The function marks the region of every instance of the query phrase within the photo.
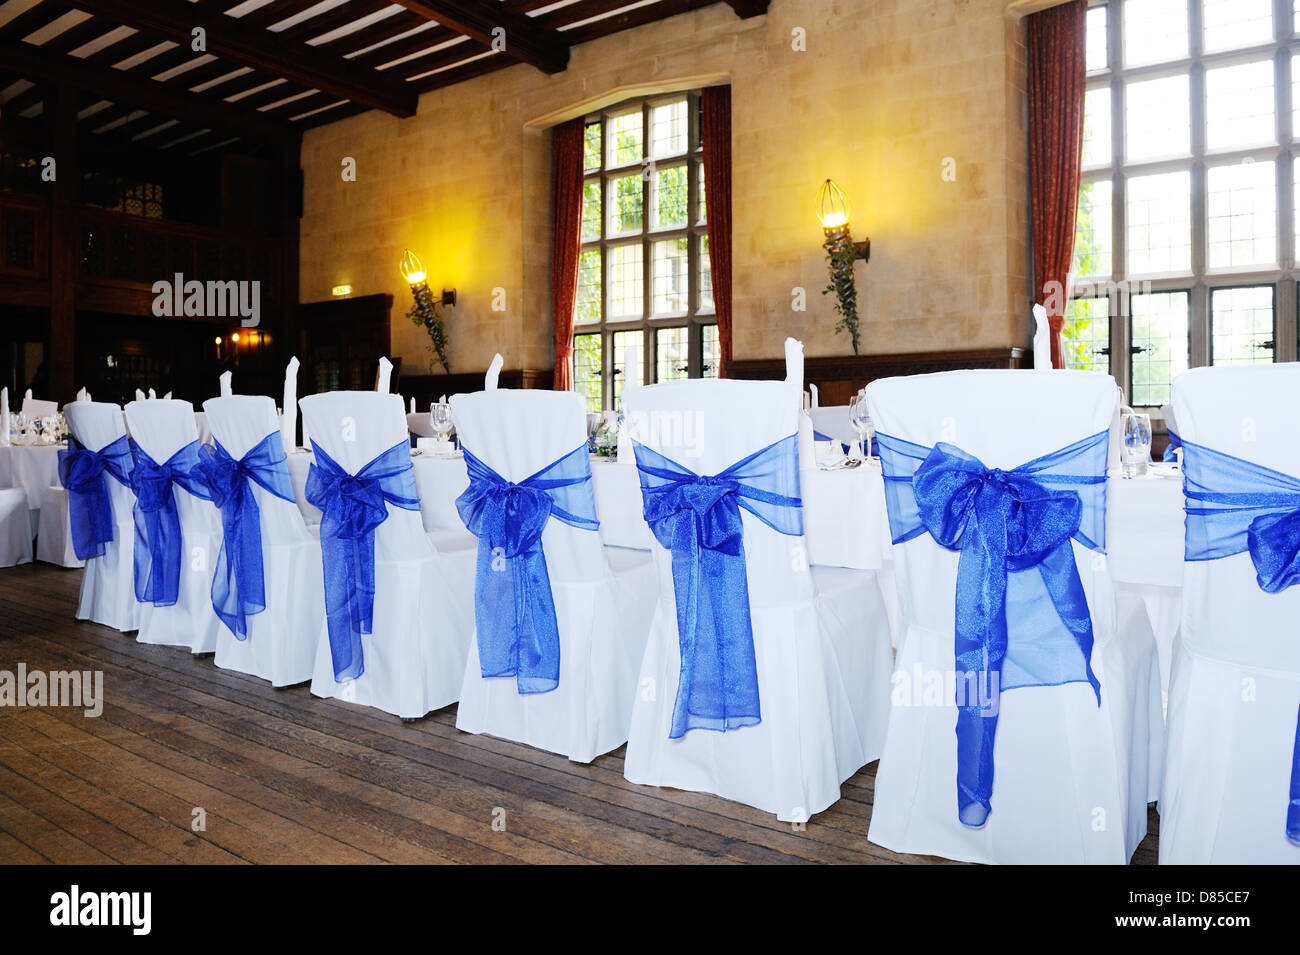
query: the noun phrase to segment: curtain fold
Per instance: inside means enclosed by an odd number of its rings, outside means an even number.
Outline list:
[[[552,175],[553,179],[552,306],[555,361],[553,386],[555,390],[572,390],[573,317],[577,290],[580,248],[584,159],[584,123],[581,117],[554,127],[552,135]]]
[[[731,358],[732,336],[732,223],[731,154],[731,91],[729,85],[704,88],[701,95],[703,162],[712,289],[718,331],[720,364],[718,375],[724,377]]]
[[[1028,16],[1027,58],[1029,169],[1031,191],[1035,300],[1047,306],[1050,330],[1052,367],[1063,368],[1060,335],[1064,321],[1065,288],[1071,264],[1080,181],[1086,69],[1085,38],[1087,0],[1072,1]]]

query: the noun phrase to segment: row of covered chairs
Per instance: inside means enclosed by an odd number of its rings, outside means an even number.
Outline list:
[[[895,662],[879,586],[871,572],[808,566],[802,547],[796,435],[802,382],[688,381],[628,389],[623,397],[642,485],[644,515],[659,544],[649,555],[600,545],[580,398],[566,393],[487,391],[451,399],[471,481],[457,506],[477,546],[439,548],[420,523],[400,397],[350,392],[305,397],[300,404],[317,453],[306,494],[324,513],[317,540],[284,490],[283,455],[270,399],[224,397],[205,404],[216,445],[187,469],[194,424],[185,402],[134,402],[112,429],[113,406],[96,406],[104,431],[69,422],[83,447],[108,448],[128,431],[137,445],[131,478],[113,496],[118,564],[127,565],[127,533],[135,536],[131,575],[109,588],[104,558],[88,561],[80,616],[92,616],[98,594],[124,594],[139,606],[140,640],[217,649],[216,662],[284,684],[310,679],[312,691],[414,718],[459,699],[457,725],[588,760],[628,741],[624,775],[632,782],[716,793],[800,823],[838,800],[842,781],[879,757],[870,839],[892,849],[978,861],[1126,862],[1145,834],[1147,802],[1162,798],[1162,860],[1200,858],[1214,813],[1235,821],[1207,859],[1290,859],[1284,826],[1264,823],[1264,776],[1236,785],[1232,770],[1267,762],[1277,784],[1279,719],[1299,698],[1293,641],[1258,661],[1224,633],[1212,655],[1187,636],[1171,690],[1167,751],[1155,648],[1142,608],[1117,602],[1103,555],[1107,435],[1117,399],[1112,378],[1089,373],[973,372],[875,382],[867,390],[885,472],[903,629]],[[1222,715],[1228,678],[1204,675],[1233,655],[1268,692],[1270,704],[1235,716],[1230,734],[1200,707],[1212,696]],[[182,529],[176,593],[140,590],[142,549],[146,586],[170,582],[168,559],[167,492],[173,496]],[[1260,622],[1294,619],[1296,595],[1279,586],[1262,598]],[[1175,390],[1180,422],[1197,420],[1197,387],[1193,377]],[[260,528],[263,590],[249,582],[251,522]],[[1216,774],[1191,758],[1192,740],[1213,731]],[[1186,445],[1216,440],[1182,424]],[[1269,383],[1298,390],[1293,375]]]

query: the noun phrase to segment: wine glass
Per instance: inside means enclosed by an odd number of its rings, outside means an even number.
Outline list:
[[[1122,433],[1121,456],[1123,477],[1127,479],[1145,474],[1149,460],[1152,437],[1150,417],[1147,413],[1124,412],[1122,419]]]
[[[429,415],[430,423],[437,436],[440,447],[448,441],[448,437],[453,427],[453,420],[450,405],[444,402],[438,402],[431,405]]]
[[[875,432],[874,426],[870,416],[867,401],[865,395],[854,395],[849,407],[849,413],[850,423],[858,434],[864,457],[868,461],[872,459],[871,450],[871,442]]]

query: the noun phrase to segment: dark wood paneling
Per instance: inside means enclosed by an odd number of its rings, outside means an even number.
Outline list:
[[[938,352],[920,352],[805,359],[805,386],[810,383],[818,386],[821,405],[844,405],[861,388],[874,379],[965,369],[1011,369],[1031,367],[1032,352],[1018,347],[1003,348]],[[769,380],[785,379],[785,358],[766,359],[734,360],[727,365],[727,373],[730,378]]]

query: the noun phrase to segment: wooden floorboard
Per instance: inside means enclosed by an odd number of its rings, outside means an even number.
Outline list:
[[[195,658],[183,649],[141,645],[131,636],[73,619],[81,573],[38,564],[0,571],[0,668],[104,671],[104,713],[94,719],[71,707],[0,708],[0,864],[67,863],[794,863],[935,864],[947,860],[894,854],[866,841],[874,793],[875,763],[844,783],[841,800],[798,830],[765,813],[706,794],[634,786],[624,781],[622,748],[585,766],[532,748],[456,730],[454,705],[411,724],[367,708],[311,697],[305,686],[276,690],[256,678],[215,668],[211,657]],[[1155,863],[1156,815],[1150,812],[1151,833],[1136,852],[1134,863]]]

